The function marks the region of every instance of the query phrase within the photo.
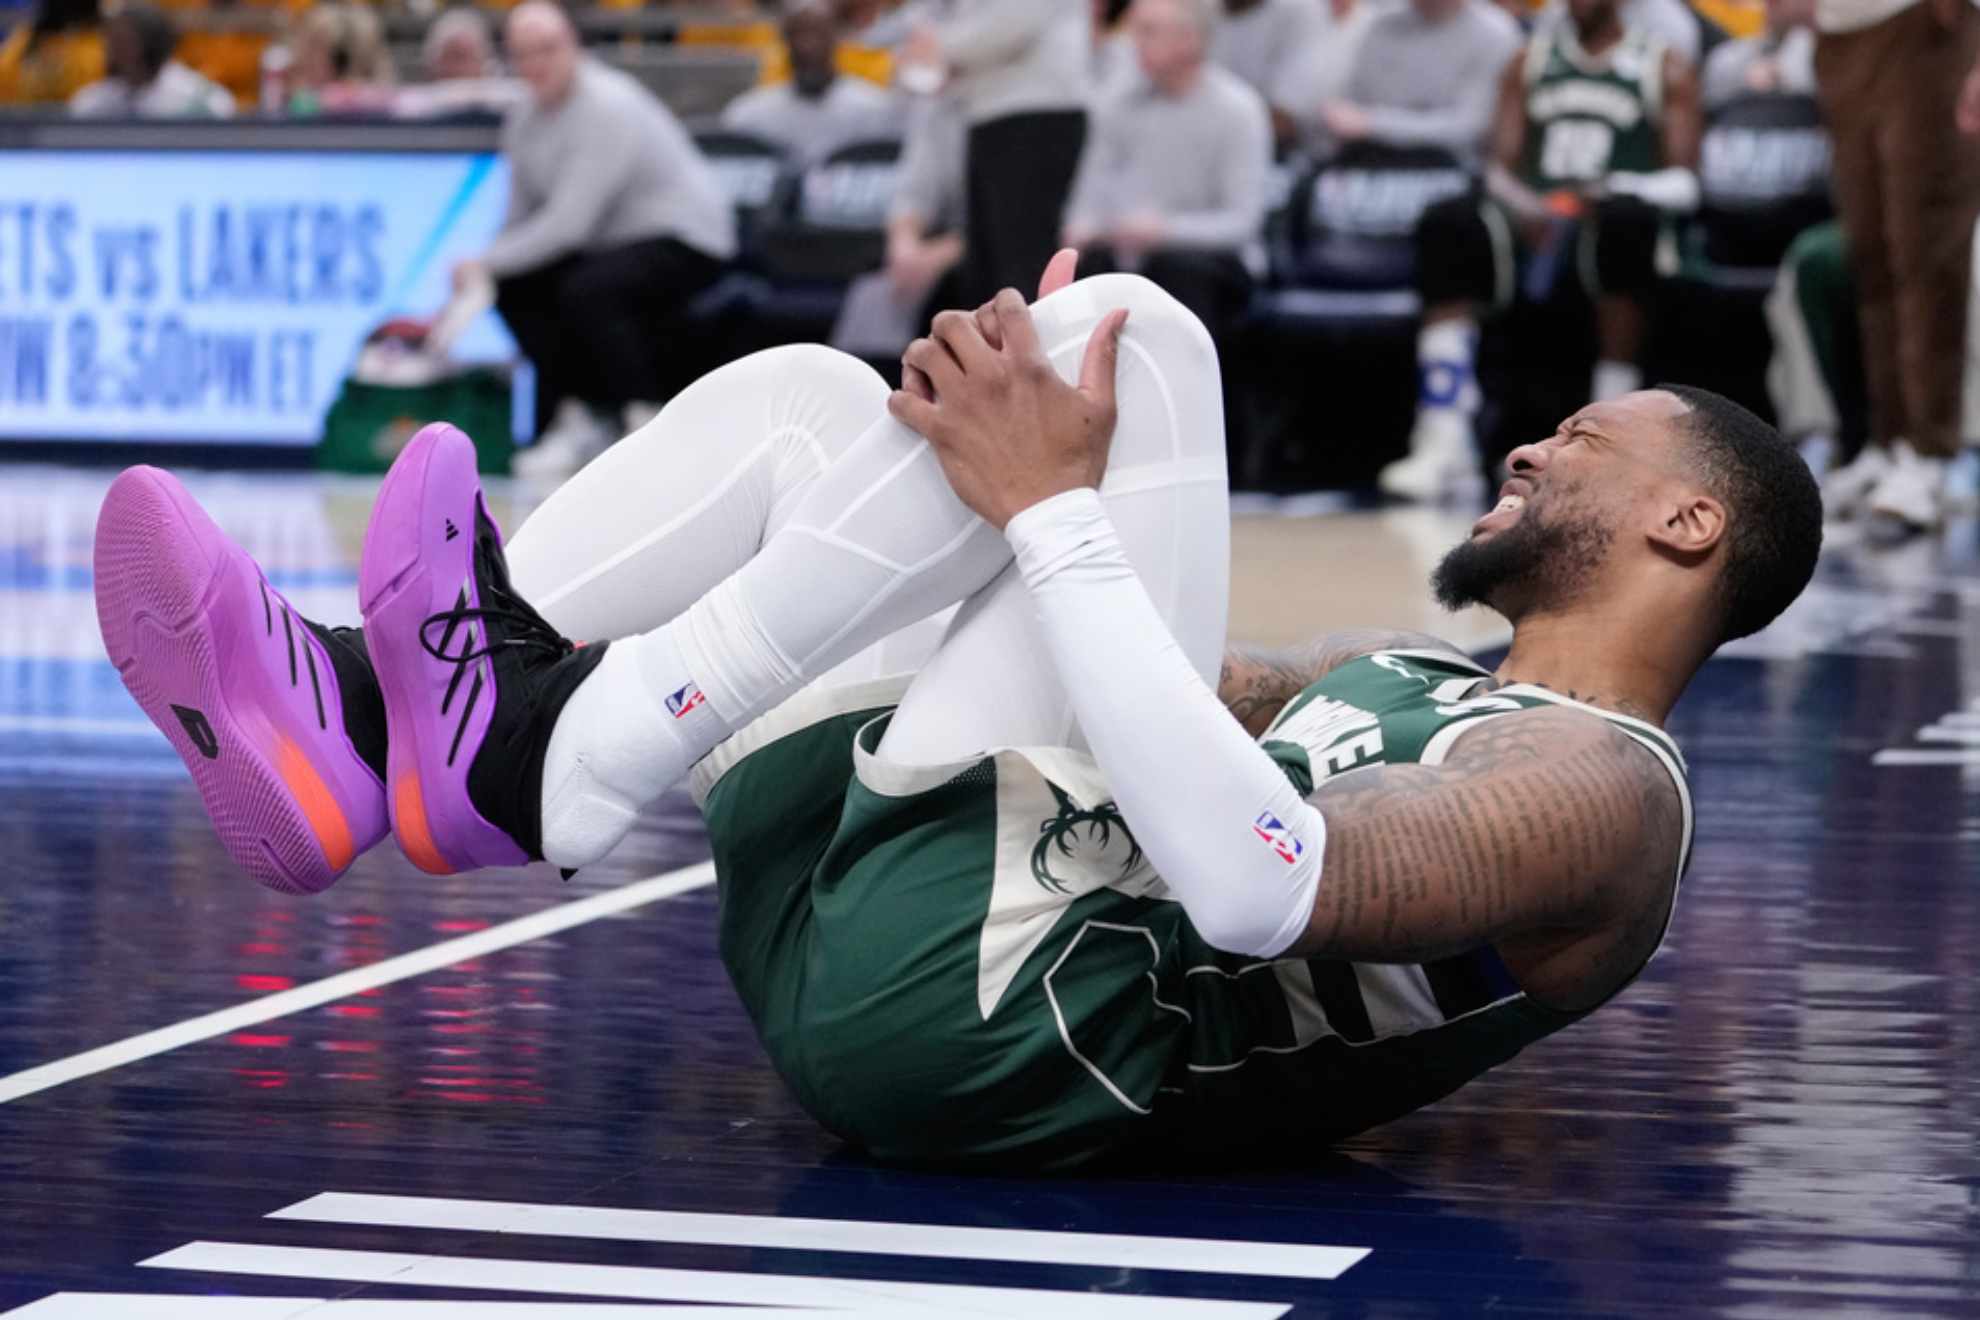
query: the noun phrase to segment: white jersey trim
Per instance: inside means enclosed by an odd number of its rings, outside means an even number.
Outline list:
[[[1414,648],[1384,648],[1377,651],[1369,652],[1357,658],[1365,659],[1377,656],[1388,656],[1455,665],[1489,678],[1491,672],[1460,652]]]
[[[693,767],[688,781],[691,795],[698,808],[705,804],[706,798],[721,778],[748,756],[774,742],[825,721],[862,710],[897,706],[914,675],[905,674],[862,682],[839,685],[813,684],[725,740]]]

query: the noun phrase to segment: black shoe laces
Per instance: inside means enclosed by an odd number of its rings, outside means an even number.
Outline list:
[[[478,540],[475,554],[482,579],[481,594],[488,604],[435,613],[422,621],[420,643],[432,658],[454,664],[465,664],[505,649],[523,649],[553,663],[573,653],[577,648],[512,589],[501,553],[486,536]],[[458,625],[480,621],[485,645],[456,654],[446,652],[431,637],[437,627],[443,643]],[[491,623],[503,625],[503,636],[497,641],[487,641],[492,634]]]

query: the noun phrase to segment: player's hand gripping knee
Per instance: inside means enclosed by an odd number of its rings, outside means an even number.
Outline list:
[[[1126,310],[1113,311],[1101,320],[1088,343],[1077,387],[1062,380],[1046,355],[1022,296],[1007,288],[991,303],[994,336],[986,336],[971,313],[945,312],[936,318],[931,335],[910,345],[903,362],[927,380],[932,398],[904,389],[889,398],[890,413],[930,441],[958,498],[1000,530],[1017,513],[1064,491],[1097,486],[1104,471],[1116,416],[1115,371]]]
[[[1051,259],[1041,277],[1037,297],[1041,301],[1071,284],[1076,277],[1079,254],[1077,248],[1061,248]],[[995,315],[993,301],[982,304],[975,312],[978,328],[992,347],[1002,347],[1001,335]],[[932,385],[920,371],[904,363],[903,388],[920,398],[933,402],[934,396]]]

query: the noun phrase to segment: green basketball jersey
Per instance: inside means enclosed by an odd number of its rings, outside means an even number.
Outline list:
[[[1527,184],[1543,192],[1597,181],[1616,171],[1649,172],[1662,168],[1661,116],[1664,45],[1651,35],[1634,29],[1600,58],[1584,53],[1569,23],[1564,20],[1533,36],[1524,65],[1526,129],[1521,175]]]
[[[810,697],[728,744],[696,771],[720,876],[722,954],[774,1062],[815,1118],[883,1158],[1063,1168],[1140,1149],[1212,1157],[1264,1144],[1334,1140],[1422,1107],[1579,1017],[1529,1001],[1489,946],[1421,966],[1229,955],[1206,944],[1140,848],[1092,758],[1061,748],[1006,749],[954,766],[901,767],[876,756],[896,693],[871,688]],[[1477,723],[1566,700],[1536,688],[1513,687],[1467,698],[1486,673],[1454,654],[1396,651],[1360,658],[1324,677],[1287,706],[1261,743],[1302,793],[1378,763],[1436,763]],[[1682,761],[1674,744],[1653,726],[1586,707],[1644,745],[1670,772],[1691,819]]]

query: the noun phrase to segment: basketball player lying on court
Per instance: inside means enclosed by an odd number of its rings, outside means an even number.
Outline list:
[[[1495,675],[1432,637],[1356,631],[1280,656],[1224,655],[1229,529],[1218,363],[1202,326],[1153,284],[1118,274],[1071,283],[1063,256],[1036,306],[1008,290],[980,314],[945,313],[906,356],[908,389],[892,395],[862,363],[817,346],[774,349],[715,371],[557,491],[505,547],[478,488],[471,442],[444,424],[422,431],[384,481],[362,551],[362,634],[303,621],[170,477],[140,467],[112,486],[96,538],[98,601],[105,641],[135,696],[184,756],[227,848],[259,880],[285,890],[318,891],[387,833],[427,872],[604,858],[651,799],[686,778],[706,813],[719,873],[721,955],[777,1069],[821,1124],[880,1158],[1061,1168],[1096,1159],[1306,1150],[1425,1105],[1608,1001],[1643,969],[1667,927],[1691,836],[1692,810],[1679,751],[1659,724],[1715,646],[1763,626],[1805,586],[1819,550],[1819,496],[1795,452],[1753,415],[1703,391],[1656,389],[1587,408],[1514,455],[1502,499],[1435,573],[1445,604],[1485,603],[1514,622],[1515,642]]]

